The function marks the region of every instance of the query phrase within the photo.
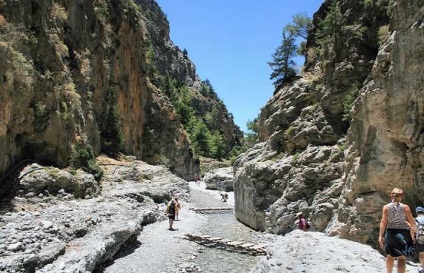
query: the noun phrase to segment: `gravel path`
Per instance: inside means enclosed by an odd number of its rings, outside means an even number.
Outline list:
[[[184,233],[203,234],[234,240],[243,240],[251,242],[257,239],[256,233],[236,220],[233,213],[207,214],[198,214],[188,208],[192,208],[234,206],[234,196],[230,192],[228,202],[222,202],[218,191],[207,191],[204,184],[197,184],[190,182],[191,197],[192,203],[182,203],[182,210],[179,216],[180,220],[174,223],[175,231],[168,231],[168,221],[158,222],[145,227],[139,236],[136,245],[129,246],[117,254],[114,261],[95,271],[97,273],[129,273],[134,272],[152,273],[197,272],[238,273],[249,272],[260,258],[213,248],[208,248],[181,238]]]

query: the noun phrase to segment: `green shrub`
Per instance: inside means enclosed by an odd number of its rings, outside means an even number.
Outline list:
[[[74,150],[69,161],[72,168],[77,169],[81,168],[84,171],[93,175],[96,180],[99,181],[103,175],[103,170],[97,165],[93,151],[90,145],[84,143],[80,143]]]
[[[372,4],[372,0],[363,0],[364,5],[366,6],[370,6]]]
[[[35,105],[35,113],[34,113],[36,118],[41,117],[43,117],[49,113],[47,113],[47,109],[46,105],[45,105],[40,101],[38,101]]]
[[[337,149],[342,152],[346,149],[347,144],[346,142],[342,142],[337,144]]]
[[[382,45],[387,39],[390,35],[390,32],[389,25],[384,25],[379,28],[378,33],[379,45]]]
[[[349,37],[360,41],[364,41],[365,34],[367,30],[367,28],[362,26],[356,25],[346,25],[341,27],[341,31],[346,34],[348,34]]]
[[[108,21],[110,17],[109,9],[107,1],[103,0],[96,0],[94,3],[95,8],[94,9],[95,13],[100,20],[103,21]]]
[[[290,136],[295,132],[296,128],[295,126],[290,126],[284,133],[284,137],[287,138]]]
[[[341,11],[340,4],[335,0],[330,0],[328,3],[328,11],[324,19],[318,22],[318,27],[316,30],[316,34],[318,49],[318,55],[319,59],[324,60],[332,60],[335,58],[338,48],[336,48],[338,39],[341,32],[341,27],[344,25],[343,22],[344,17]]]
[[[291,162],[291,165],[296,165],[298,158],[300,154],[298,151],[297,153],[293,155]]]
[[[349,123],[352,117],[351,114],[351,110],[354,104],[354,102],[358,95],[358,89],[356,86],[352,86],[349,92],[346,96],[343,103],[344,114],[343,115],[343,121],[348,121]]]

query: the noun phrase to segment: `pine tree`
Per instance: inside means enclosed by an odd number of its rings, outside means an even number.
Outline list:
[[[287,82],[291,81],[296,75],[296,64],[293,59],[295,57],[299,54],[299,47],[296,43],[296,38],[300,37],[306,39],[310,30],[312,27],[312,20],[304,14],[300,13],[293,16],[293,24],[289,24],[284,27],[283,31],[283,35],[282,44],[277,48],[275,52],[272,56],[273,60],[268,63],[271,67],[273,71],[270,76],[270,79],[275,81],[273,83],[277,90],[281,85]]]
[[[252,147],[253,146],[257,143],[258,139],[259,126],[258,125],[258,117],[252,121],[248,120],[246,124],[247,128],[247,132],[245,132],[245,138],[244,136],[245,142],[245,143],[248,147]]]
[[[205,124],[201,119],[194,118],[191,122],[190,126],[191,128],[190,133],[189,133],[192,144],[194,150],[197,155],[209,156],[210,152],[209,147],[209,142],[211,135],[210,131],[209,130]]]
[[[297,55],[298,49],[297,45],[295,43],[295,36],[289,32],[283,32],[283,39],[282,44],[278,47],[273,55],[272,54],[273,61],[268,63],[271,67],[273,71],[269,79],[274,80],[273,85],[277,88],[283,84],[292,80],[296,75],[296,64],[293,59]]]
[[[103,150],[110,153],[115,154],[119,152],[123,144],[123,135],[121,127],[121,123],[118,106],[117,105],[117,88],[111,87],[108,91],[106,97],[102,114],[101,119],[101,134],[103,145]]]
[[[308,37],[309,32],[312,28],[312,22],[310,18],[304,13],[298,13],[293,16],[293,23],[295,24],[289,24],[285,26],[285,30],[294,35],[298,37],[300,37],[306,40]]]
[[[211,136],[209,140],[209,144],[210,154],[212,157],[217,159],[220,160],[224,157],[225,153],[226,146],[223,138],[219,131],[215,131]]]

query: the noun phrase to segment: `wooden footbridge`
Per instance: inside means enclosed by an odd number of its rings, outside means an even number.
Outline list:
[[[266,244],[256,244],[240,241],[236,241],[228,240],[218,237],[212,237],[208,235],[185,234],[180,238],[193,241],[204,246],[213,248],[217,248],[232,252],[237,252],[243,254],[248,254],[256,256],[259,255],[266,255]]]
[[[206,214],[223,213],[234,213],[234,208],[232,207],[211,207],[207,208],[192,208],[188,209],[191,210],[197,213]]]

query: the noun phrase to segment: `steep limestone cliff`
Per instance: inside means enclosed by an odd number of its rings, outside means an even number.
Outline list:
[[[186,133],[171,101],[156,81],[158,76],[169,75],[190,87],[194,95],[198,95],[201,82],[196,74],[195,67],[188,58],[169,38],[169,27],[166,17],[154,0],[114,0],[110,1],[96,0],[85,1],[51,0],[38,0],[24,1],[0,0],[0,177],[23,159],[31,159],[45,164],[66,167],[74,146],[83,136],[97,155],[105,149],[103,136],[111,120],[105,120],[107,110],[111,103],[116,106],[119,119],[114,121],[123,133],[123,152],[134,155],[143,160],[153,164],[164,164],[183,178],[192,178],[199,169],[199,163],[195,158]],[[239,130],[231,118],[222,121],[221,132],[229,132],[227,142],[233,141],[235,128]],[[212,105],[218,101],[207,101]]]
[[[423,205],[424,185],[422,164],[424,157],[422,150],[424,144],[423,140],[424,124],[423,116],[424,110],[424,69],[423,65],[424,55],[424,3],[420,1],[411,1],[401,0],[396,3],[393,20],[391,25],[392,34],[380,48],[371,73],[371,79],[361,90],[359,98],[356,102],[353,111],[353,119],[348,136],[348,146],[344,176],[344,185],[342,194],[340,198],[340,205],[335,218],[336,222],[329,226],[330,232],[344,236],[354,236],[357,240],[376,242],[378,238],[378,222],[381,215],[381,206],[388,202],[388,195],[393,187],[402,187],[406,194],[404,201],[413,208]]]
[[[423,2],[399,0],[393,7],[391,1],[379,1],[375,2],[342,0],[337,2],[340,14],[340,25],[330,47],[323,48],[323,43],[318,40],[319,24],[331,10],[330,1],[326,1],[314,17],[315,27],[308,40],[309,51],[320,50],[319,58],[308,57],[303,77],[292,85],[282,87],[261,111],[259,122],[260,143],[237,159],[235,166],[235,184],[236,216],[251,227],[276,233],[285,233],[294,228],[295,213],[302,210],[312,221],[314,229],[353,240],[375,244],[382,204],[387,203],[389,190],[395,186],[403,187],[407,193],[406,201],[413,207],[422,203],[421,152],[422,113],[423,71],[421,63],[423,58]],[[378,44],[383,29],[387,29],[389,21],[391,37],[383,44]],[[360,94],[351,113],[345,111],[355,94]],[[391,10],[393,8],[393,17],[388,17]]]

